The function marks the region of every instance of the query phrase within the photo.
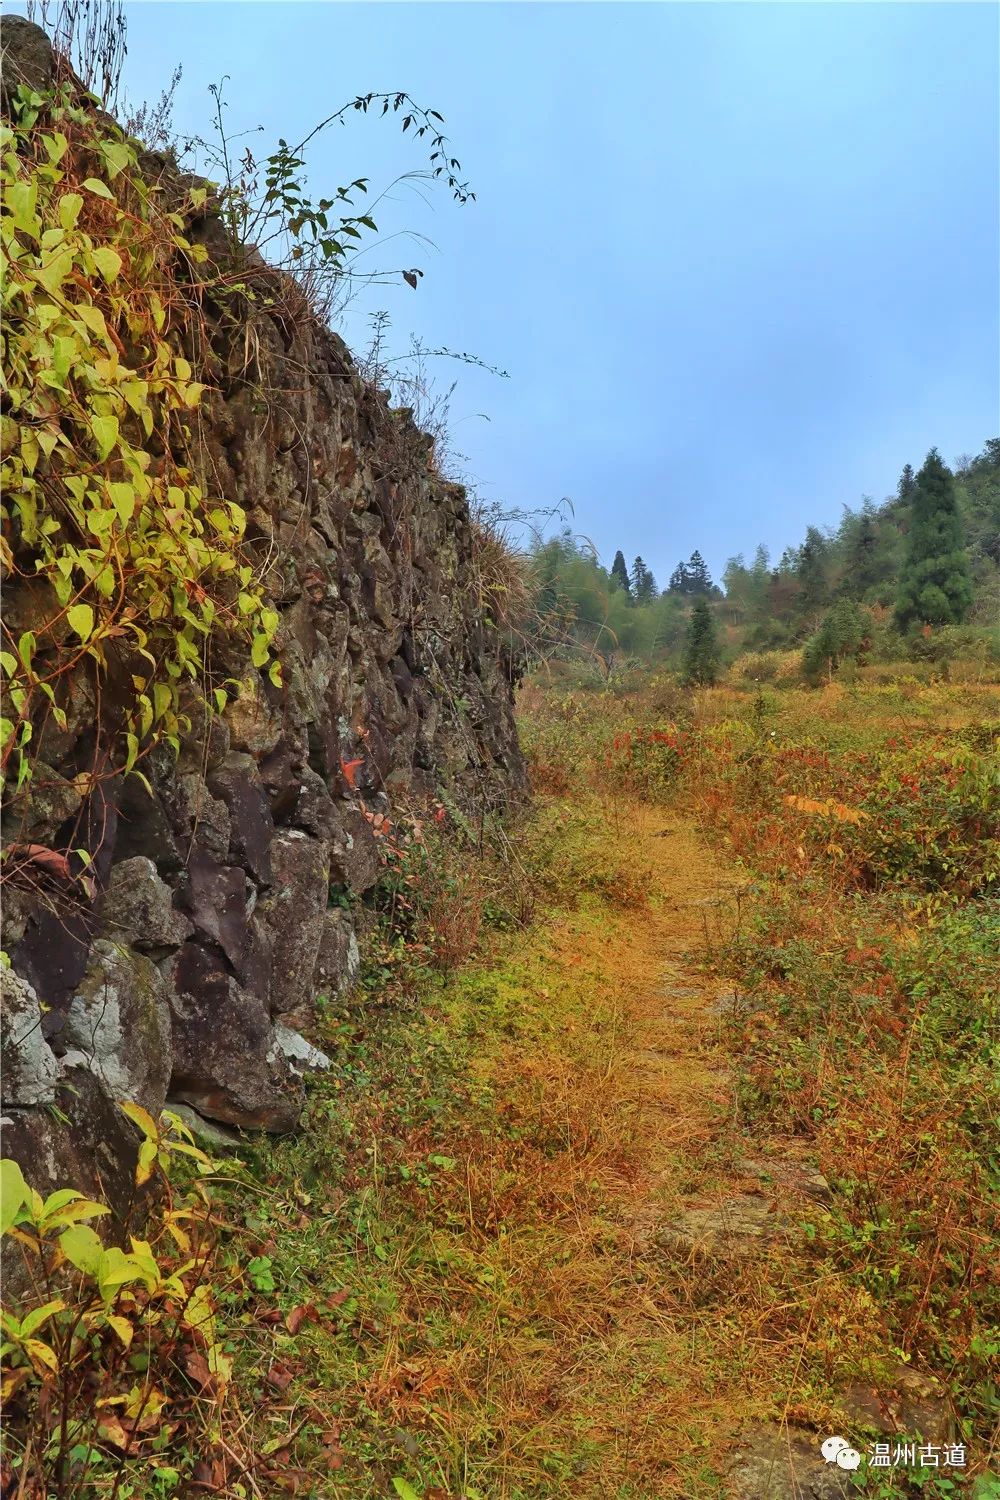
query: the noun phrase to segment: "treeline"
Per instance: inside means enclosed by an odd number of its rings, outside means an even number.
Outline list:
[[[857,510],[846,507],[838,528],[808,527],[800,545],[787,548],[775,563],[762,544],[749,562],[742,553],[728,560],[718,587],[699,551],[677,566],[662,590],[640,555],[629,566],[621,549],[607,570],[594,551],[567,530],[532,547],[530,565],[536,632],[556,649],[585,650],[607,665],[629,658],[681,667],[689,656],[694,606],[703,654],[707,617],[718,656],[731,658],[743,652],[801,651],[807,677],[834,672],[843,661],[876,648],[885,656],[932,656],[948,643],[959,650],[965,635],[987,637],[1000,621],[1000,439],[992,439],[977,457],[959,460],[953,473],[933,449],[918,473],[906,465],[895,493],[878,506],[867,496]]]

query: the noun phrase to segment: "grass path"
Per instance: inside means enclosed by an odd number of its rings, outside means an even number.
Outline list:
[[[424,1009],[365,1030],[340,1079],[317,1092],[311,1129],[296,1143],[275,1146],[272,1180],[297,1180],[311,1204],[293,1232],[274,1220],[266,1248],[282,1269],[290,1259],[314,1301],[332,1293],[340,1321],[303,1323],[293,1347],[341,1434],[340,1464],[316,1495],[383,1496],[397,1476],[428,1497],[482,1496],[484,1500],[698,1497],[723,1495],[727,1443],[748,1418],[782,1415],[797,1362],[778,1257],[715,1255],[675,1228],[684,1214],[707,1215],[761,1188],[742,1171],[721,1029],[726,984],[712,968],[712,952],[735,922],[739,872],[717,861],[689,822],[668,812],[595,800],[584,809],[548,808],[560,831],[555,856],[564,904],[529,929],[504,936],[487,958],[451,979]],[[348,1142],[335,1146],[336,1120],[347,1121]],[[347,1193],[329,1193],[338,1177]]]

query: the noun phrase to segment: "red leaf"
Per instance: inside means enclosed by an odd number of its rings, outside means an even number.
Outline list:
[[[289,1311],[285,1317],[285,1323],[288,1330],[293,1336],[297,1333],[302,1323],[305,1319],[313,1311],[306,1306],[297,1306]]]
[[[65,855],[40,844],[11,845],[11,854],[23,855],[26,861],[37,865],[47,873],[66,879],[71,878],[68,861]]]
[[[345,762],[341,757],[340,764],[342,773],[346,782],[352,790],[356,790],[356,770],[364,764],[362,757]]]
[[[201,1388],[209,1386],[212,1382],[212,1376],[205,1358],[199,1351],[192,1351],[185,1357],[185,1369],[192,1380]]]
[[[267,1373],[266,1378],[268,1383],[281,1392],[285,1391],[293,1378],[293,1371],[286,1366],[275,1363]]]

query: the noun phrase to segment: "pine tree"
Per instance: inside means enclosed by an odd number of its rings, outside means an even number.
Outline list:
[[[708,686],[716,683],[719,667],[719,649],[714,618],[707,600],[703,597],[696,601],[690,619],[685,643],[683,679],[686,685]]]
[[[968,557],[964,546],[962,523],[958,509],[953,476],[943,463],[936,449],[932,449],[918,477],[912,497],[905,558],[901,572],[896,611],[897,623],[904,629],[916,622],[928,624],[956,624],[963,620],[972,602]]]
[[[829,542],[815,526],[809,526],[798,556],[796,574],[801,589],[800,602],[803,612],[814,614],[823,608],[829,601],[828,567],[829,561]]]
[[[899,500],[904,502],[910,499],[916,487],[916,479],[911,465],[907,463],[903,468],[897,488],[897,495]]]
[[[683,562],[679,562],[671,575],[668,586],[668,592],[676,594],[686,595],[688,591],[688,584],[687,567]]]
[[[707,566],[699,551],[695,550],[692,554],[686,569],[688,584],[687,592],[691,594],[708,596],[712,593],[714,586]]]
[[[623,553],[620,549],[616,551],[611,570],[611,579],[615,582],[626,595],[631,595],[631,588],[629,576]]]
[[[633,597],[637,603],[647,603],[656,597],[657,589],[654,576],[641,557],[636,557],[633,566],[631,580]]]
[[[760,543],[756,549],[751,574],[750,608],[753,618],[762,619],[765,614],[767,592],[771,577],[771,568],[768,548]]]

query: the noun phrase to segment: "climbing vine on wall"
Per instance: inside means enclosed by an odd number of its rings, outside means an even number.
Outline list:
[[[31,599],[30,628],[3,629],[4,702],[0,738],[5,777],[13,789],[29,779],[39,725],[47,713],[65,728],[59,682],[88,660],[100,690],[114,664],[125,687],[108,751],[111,769],[131,771],[152,746],[164,740],[175,748],[191,721],[181,708],[185,684],[210,711],[225,708],[227,690],[212,679],[209,647],[216,631],[247,641],[254,667],[267,667],[278,616],[267,604],[260,575],[242,553],[246,517],[238,505],[212,496],[193,457],[203,387],[183,353],[179,333],[198,326],[200,245],[189,240],[184,228],[205,202],[205,188],[191,188],[182,203],[168,203],[137,171],[137,145],[67,85],[50,95],[19,88],[13,121],[0,127],[0,271],[4,287],[2,427],[2,567],[5,580]]]

